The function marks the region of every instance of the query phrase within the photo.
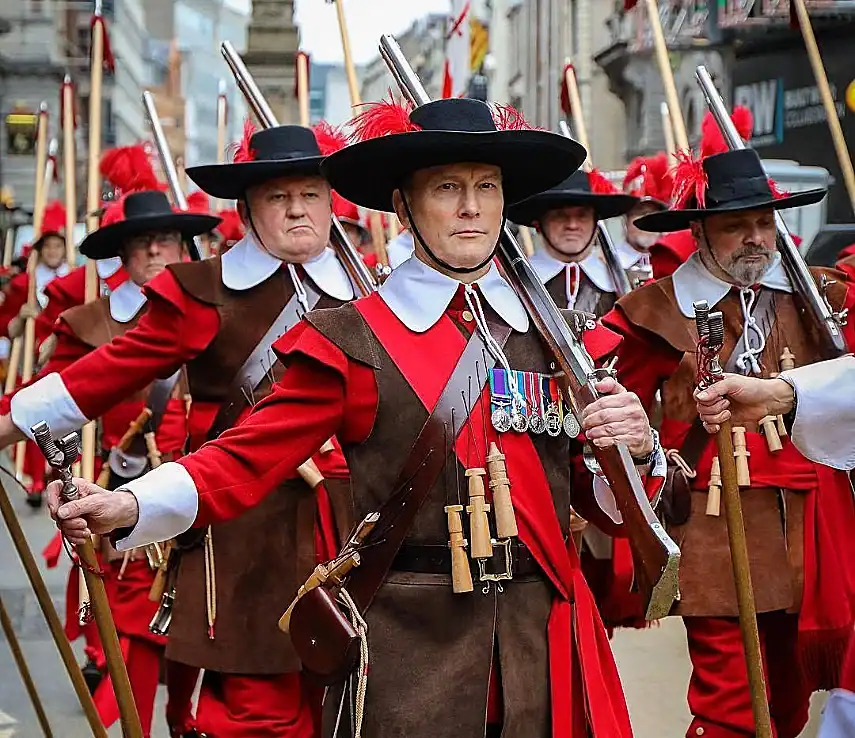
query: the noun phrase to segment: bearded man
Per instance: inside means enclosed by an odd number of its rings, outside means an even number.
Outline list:
[[[675,185],[676,208],[639,219],[637,227],[659,233],[690,228],[698,249],[671,276],[642,287],[621,299],[603,323],[623,335],[617,366],[622,380],[650,407],[657,389],[662,391],[662,445],[681,460],[674,484],[662,497],[668,531],[681,548],[680,599],[672,613],[683,617],[693,669],[687,696],[693,719],[686,735],[713,738],[746,738],[755,734],[724,515],[720,514],[713,468],[715,449],[695,409],[697,335],[693,305],[698,300],[723,313],[725,330],[722,360],[726,370],[765,378],[791,367],[812,364],[824,356],[816,329],[808,323],[776,247],[775,210],[818,202],[826,193],[819,189],[782,197],[774,191],[755,151],[746,149],[709,156],[694,167],[684,167]],[[786,435],[784,420],[769,417],[733,428],[737,453],[748,455],[749,477],[740,489],[772,720],[777,738],[796,738],[806,723],[811,692],[837,686],[843,656],[855,621],[855,508],[847,475],[808,461]],[[843,283],[836,283],[827,292],[835,310],[854,302]]]

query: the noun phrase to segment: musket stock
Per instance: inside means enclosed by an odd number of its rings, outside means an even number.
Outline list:
[[[143,104],[149,124],[163,169],[165,173],[174,204],[182,211],[188,211],[188,206],[186,196],[181,186],[176,166],[162,127],[153,96],[149,91],[144,91],[142,97]],[[194,237],[188,245],[190,256],[193,261],[201,261],[201,251],[199,237]]]
[[[226,41],[221,44],[221,53],[234,76],[238,87],[263,128],[275,127],[279,124],[273,112],[238,53],[230,42]],[[338,218],[333,214],[331,218],[331,227],[330,238],[337,255],[351,279],[363,296],[369,295],[377,289],[376,281],[356,249],[349,240]]]
[[[593,454],[600,469],[609,483],[624,521],[632,549],[637,583],[645,603],[645,618],[652,620],[666,616],[678,596],[677,576],[680,554],[679,550],[656,518],[628,449],[623,444],[605,449],[593,448]],[[598,397],[594,384],[600,376],[585,348],[572,331],[558,308],[528,262],[521,248],[506,225],[501,238],[497,254],[501,265],[555,359],[564,391],[578,414]],[[401,92],[416,106],[430,102],[427,93],[393,37],[384,34],[380,41],[380,54],[401,86]]]
[[[776,210],[775,216],[778,249],[789,277],[811,320],[819,328],[819,333],[823,338],[825,358],[833,358],[848,353],[848,348],[838,319],[834,314],[825,296],[821,293],[791,236],[782,215]],[[705,66],[701,65],[696,68],[696,77],[711,112],[730,150],[745,149],[746,145],[740,136],[712,79]]]

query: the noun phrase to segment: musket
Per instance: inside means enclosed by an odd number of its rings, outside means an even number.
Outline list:
[[[148,91],[144,91],[142,97],[147,119],[149,124],[163,169],[165,173],[174,204],[182,211],[188,211],[187,199],[181,186],[176,166],[174,161],[158,115],[153,95]],[[199,237],[195,236],[188,244],[189,255],[193,261],[200,261],[202,252]]]
[[[775,210],[778,249],[791,282],[803,302],[810,320],[817,326],[819,334],[823,337],[824,358],[833,358],[848,353],[847,343],[841,329],[843,315],[834,312],[825,293],[828,283],[823,277],[821,293],[790,234],[781,213]],[[746,145],[739,134],[705,66],[701,65],[696,68],[696,76],[709,108],[730,150],[745,149]]]
[[[240,56],[228,40],[221,44],[221,52],[234,77],[238,87],[262,128],[271,128],[279,124],[272,110],[259,89],[255,81]],[[356,249],[350,242],[338,218],[332,213],[330,235],[332,244],[338,257],[352,281],[363,296],[373,293],[377,288],[376,280]]]
[[[645,604],[645,618],[657,619],[667,615],[678,596],[678,569],[680,552],[656,517],[626,445],[619,444],[608,448],[594,448],[586,462],[608,480],[624,522],[632,549],[637,583]],[[524,303],[528,312],[558,365],[562,388],[579,416],[584,408],[599,397],[594,385],[608,370],[597,370],[580,340],[574,334],[560,311],[528,262],[523,251],[506,225],[498,247],[497,255],[508,279]],[[427,93],[393,37],[384,34],[380,41],[380,53],[405,96],[417,107],[430,101]]]
[[[626,271],[622,266],[618,255],[605,224],[598,220],[596,224],[599,243],[618,298],[622,297],[632,290]],[[566,122],[562,120],[559,124],[561,134],[568,138],[572,138],[569,128]],[[586,171],[590,170],[590,151],[585,163],[587,167]]]

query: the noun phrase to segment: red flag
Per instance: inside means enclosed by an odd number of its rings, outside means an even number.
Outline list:
[[[90,23],[90,28],[93,32],[95,27],[100,24],[102,28],[103,46],[103,64],[104,70],[112,74],[115,70],[115,61],[111,47],[106,23],[102,15],[98,14],[93,14]]]

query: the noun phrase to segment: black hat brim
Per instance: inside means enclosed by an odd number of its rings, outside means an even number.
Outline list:
[[[154,230],[161,231],[179,231],[185,240],[212,230],[222,221],[219,217],[192,213],[163,213],[154,215],[139,217],[121,221],[102,227],[88,235],[81,243],[79,249],[84,256],[96,260],[118,256],[124,241],[141,233]]]
[[[430,130],[378,137],[345,147],[324,160],[320,171],[341,196],[365,208],[388,212],[393,210],[392,199],[394,191],[402,186],[409,175],[418,170],[455,163],[474,162],[498,166],[502,171],[503,193],[506,206],[554,186],[565,179],[582,164],[586,155],[584,148],[574,140],[544,131],[529,130],[482,132],[434,131]]]
[[[714,208],[702,209],[668,210],[643,216],[635,221],[635,226],[641,230],[662,233],[679,231],[689,228],[691,223],[714,215],[738,213],[750,210],[771,208],[777,210],[807,206],[821,201],[827,194],[825,187],[796,193],[780,198],[762,196],[761,198],[736,200]]]
[[[545,213],[556,208],[572,206],[588,206],[594,208],[596,220],[602,220],[626,214],[640,201],[634,196],[623,194],[605,195],[590,193],[563,191],[541,192],[514,206],[508,210],[508,216],[510,220],[520,225],[531,226],[542,218]]]
[[[320,167],[323,157],[313,156],[282,160],[264,160],[225,164],[205,165],[187,168],[186,172],[190,179],[209,195],[218,199],[233,200],[241,199],[249,188],[275,178],[293,176],[320,176]]]

